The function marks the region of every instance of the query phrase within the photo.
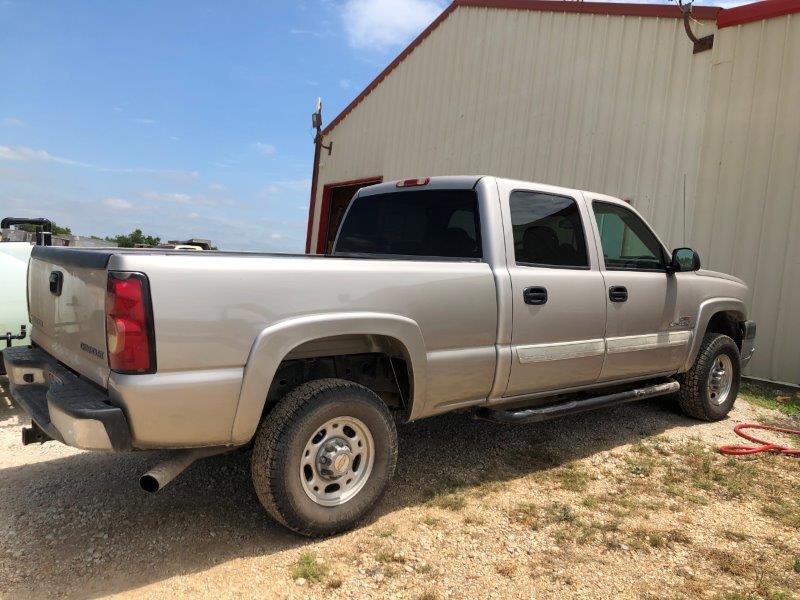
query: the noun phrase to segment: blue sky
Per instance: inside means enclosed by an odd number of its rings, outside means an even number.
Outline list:
[[[305,237],[313,145],[309,119],[317,96],[323,97],[325,122],[329,122],[447,3],[442,0],[239,0],[235,2],[185,1],[46,1],[0,0],[0,216],[46,216],[82,235],[112,235],[138,228],[166,239],[206,236],[227,250],[302,251]]]

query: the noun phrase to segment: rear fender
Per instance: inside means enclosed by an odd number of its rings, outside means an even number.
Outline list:
[[[422,334],[416,322],[403,316],[384,313],[354,312],[348,313],[309,315],[290,319],[276,323],[265,329],[258,335],[251,349],[244,372],[242,387],[231,433],[232,444],[244,444],[251,440],[259,424],[270,386],[280,364],[291,351],[302,344],[318,339],[342,335],[381,335],[395,338],[403,344],[408,355],[413,379],[411,405],[411,419],[424,407],[426,394],[426,352]]]

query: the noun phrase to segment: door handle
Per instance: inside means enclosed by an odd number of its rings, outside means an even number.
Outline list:
[[[628,297],[628,292],[626,287],[622,286],[613,286],[609,288],[609,298],[611,302],[623,302],[627,301]]]
[[[529,287],[523,290],[523,298],[525,303],[531,305],[542,305],[546,303],[548,299],[548,293],[545,287]]]

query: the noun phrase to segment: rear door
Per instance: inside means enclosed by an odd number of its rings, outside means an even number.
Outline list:
[[[594,243],[588,243],[587,233],[593,231],[587,225],[589,216],[580,193],[546,187],[520,188],[513,182],[500,180],[498,184],[504,212],[504,221],[513,234],[507,237],[507,259],[512,285],[513,332],[512,337],[512,364],[505,396],[509,397],[592,384],[598,379],[603,365],[606,310],[603,279],[600,272]]]
[[[109,371],[106,354],[105,313],[105,300],[107,281],[106,266],[111,253],[104,251],[37,246],[33,249],[28,274],[28,280],[30,301],[31,339],[53,357],[100,385],[105,386]]]
[[[645,221],[629,208],[618,203],[593,199],[591,206],[601,245],[604,278],[606,285],[607,320],[606,333],[607,355],[600,379],[606,381],[632,378],[675,371],[684,356],[692,333],[681,323],[677,315],[680,279],[666,274],[667,254],[661,243]]]

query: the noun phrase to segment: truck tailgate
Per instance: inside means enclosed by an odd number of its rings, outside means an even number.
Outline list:
[[[106,354],[105,303],[107,280],[107,264],[112,252],[105,250],[92,250],[46,247],[35,247],[32,253],[28,276],[31,327],[31,339],[54,358],[100,385],[106,388],[109,370]]]

